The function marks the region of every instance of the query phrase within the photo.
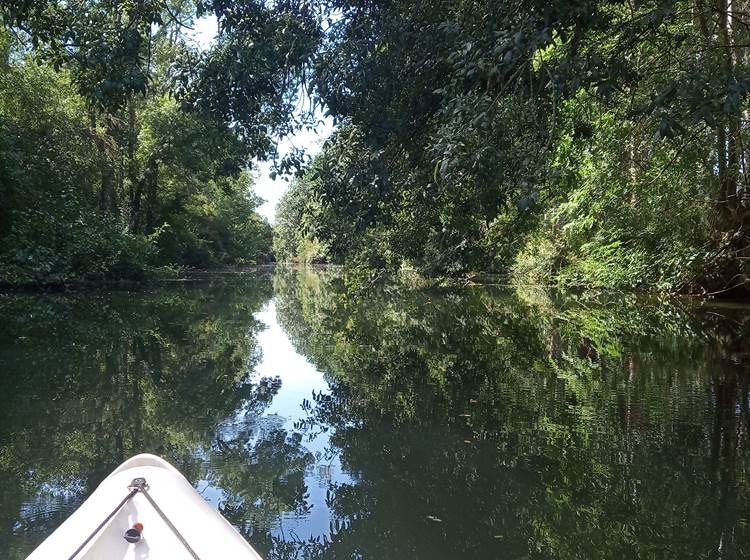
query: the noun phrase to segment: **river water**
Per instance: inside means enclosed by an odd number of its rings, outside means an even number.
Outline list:
[[[114,467],[133,454],[150,451],[166,458],[268,559],[317,559],[748,558],[750,552],[750,307],[619,294],[552,295],[540,289],[386,287],[351,293],[336,272],[280,270],[216,276],[135,292],[86,292],[63,295],[0,295],[0,559],[20,560],[60,524]]]

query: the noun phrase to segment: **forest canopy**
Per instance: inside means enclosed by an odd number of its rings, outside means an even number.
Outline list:
[[[301,127],[313,127],[320,108],[336,121],[336,131],[312,163],[297,152],[276,161],[277,172],[298,174],[278,208],[274,244],[276,259],[342,263],[364,282],[407,267],[429,277],[461,277],[484,272],[500,273],[518,282],[722,294],[736,293],[750,286],[750,228],[747,159],[750,76],[749,0],[694,1],[473,1],[219,0],[85,0],[74,5],[60,1],[11,0],[0,7],[4,28],[0,94],[1,166],[0,262],[6,283],[95,274],[112,277],[163,264],[211,265],[269,259],[271,229],[255,212],[259,201],[250,194],[247,166],[251,158],[277,158],[276,142]],[[201,51],[188,41],[185,29],[202,16],[215,17],[219,32],[211,47]]]

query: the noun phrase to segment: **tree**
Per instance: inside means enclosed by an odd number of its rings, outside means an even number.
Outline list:
[[[251,138],[221,116],[185,102],[189,94],[181,89],[182,101],[176,100],[175,78],[180,60],[195,56],[181,30],[199,13],[191,2],[89,2],[74,5],[63,2],[27,2],[3,4],[0,15],[9,32],[3,34],[2,98],[0,104],[3,131],[4,215],[0,259],[4,264],[1,282],[13,284],[128,279],[139,279],[163,266],[210,266],[261,262],[271,258],[271,229],[256,211],[260,202],[253,193],[247,169],[250,155],[266,153],[271,145],[271,130]],[[247,119],[262,118],[263,103]]]
[[[575,198],[574,180],[591,184],[604,180],[620,186],[606,190],[614,204],[605,210],[629,222],[612,229],[603,213],[592,215],[597,228],[609,232],[593,245],[595,269],[607,267],[609,249],[627,259],[663,260],[651,270],[624,265],[620,285],[659,284],[668,290],[727,290],[745,285],[747,236],[743,139],[747,127],[743,110],[750,86],[744,3],[644,2],[636,6],[625,2],[551,2],[523,4],[512,1],[482,5],[461,1],[357,3],[342,1],[329,5],[331,18],[320,50],[314,57],[313,90],[342,127],[341,137],[356,130],[355,149],[331,142],[329,161],[337,163],[334,197],[323,201],[334,218],[323,224],[319,236],[342,258],[393,271],[406,263],[427,275],[463,275],[472,271],[508,272],[530,234],[549,222],[541,214]],[[626,247],[644,216],[649,216],[650,239],[630,256]],[[677,207],[672,209],[659,187],[660,177],[678,178]],[[571,142],[581,151],[591,139],[601,140],[590,154],[597,159],[569,159]],[[615,205],[625,197],[645,207],[629,216]],[[596,284],[596,274],[579,272],[555,278]],[[676,233],[659,227],[663,213],[671,213],[680,224]],[[702,239],[691,228],[696,218],[710,229]],[[574,246],[567,257],[589,259]],[[564,269],[567,256],[559,253],[554,260]],[[316,196],[326,193],[323,180]]]

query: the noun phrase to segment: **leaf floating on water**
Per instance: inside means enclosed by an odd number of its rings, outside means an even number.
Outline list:
[[[426,518],[431,521],[435,522],[442,523],[442,520],[439,518],[431,515],[427,515]]]

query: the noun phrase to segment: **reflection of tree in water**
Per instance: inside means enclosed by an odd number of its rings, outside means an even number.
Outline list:
[[[5,322],[1,326],[0,360],[4,369],[0,384],[0,541],[15,533],[10,557],[22,557],[69,514],[99,482],[126,458],[138,452],[152,452],[170,459],[190,480],[207,479],[205,456],[226,455],[221,477],[228,484],[248,484],[254,469],[271,469],[293,456],[296,439],[285,445],[278,431],[261,438],[252,449],[241,434],[227,442],[216,436],[220,422],[238,410],[257,417],[271,401],[281,385],[279,379],[251,379],[260,354],[255,335],[264,327],[252,317],[272,295],[268,276],[239,281],[134,294],[123,293],[45,297],[13,296],[0,301]],[[289,502],[291,508],[298,507],[303,492],[296,486],[275,497],[277,503]],[[244,478],[229,469],[234,453],[237,461],[246,461]],[[236,496],[243,497],[247,487],[241,486]],[[229,500],[227,507],[243,501]]]
[[[255,335],[263,327],[252,317],[272,295],[268,278],[143,294],[33,298],[18,296],[0,301],[3,316],[13,318],[0,326],[0,360],[6,370],[0,380],[0,537],[22,533],[9,557],[20,557],[61,521],[110,470],[134,452],[151,451],[168,457],[192,480],[203,480],[219,491],[221,510],[269,560],[301,558],[533,558],[711,557],[736,558],[748,553],[748,444],[748,316],[732,310],[620,297],[605,301],[587,295],[556,301],[536,292],[504,294],[485,289],[442,290],[389,288],[355,300],[334,275],[277,272],[274,278],[279,318],[298,350],[326,374],[332,391],[316,395],[301,428],[305,435],[326,429],[332,449],[356,483],[328,482],[327,505],[333,514],[330,536],[310,539],[274,530],[279,515],[307,515],[311,506],[304,478],[313,461],[299,433],[285,432],[281,419],[262,414],[279,388],[279,379],[253,380],[250,375],[260,357]]]
[[[305,472],[314,459],[303,447],[301,434],[278,429],[268,432],[256,441],[241,440],[228,442],[218,441],[216,449],[223,466],[209,474],[209,482],[223,490],[223,498],[219,509],[224,516],[255,544],[263,546],[277,519],[283,514],[303,516],[309,513],[312,506],[308,501]]]
[[[206,474],[206,479],[209,484],[221,490],[221,499],[219,509],[246,537],[253,539],[266,534],[282,514],[306,515],[311,507],[308,503],[304,475],[314,458],[304,447],[301,433],[288,433],[284,428],[285,418],[274,414],[262,415],[247,411],[222,425],[208,453],[208,460],[211,465]]]
[[[664,302],[626,296],[606,298],[585,295],[554,302],[537,293],[502,294],[483,289],[445,290],[383,290],[359,300],[349,298],[337,279],[278,271],[274,280],[280,321],[296,345],[328,378],[333,391],[317,398],[306,427],[332,430],[331,444],[340,449],[344,468],[356,474],[357,483],[330,487],[330,505],[340,526],[328,542],[276,542],[273,558],[500,558],[507,558],[744,557],[750,550],[747,518],[750,465],[748,397],[748,314],[727,309],[705,309],[688,302]]]

